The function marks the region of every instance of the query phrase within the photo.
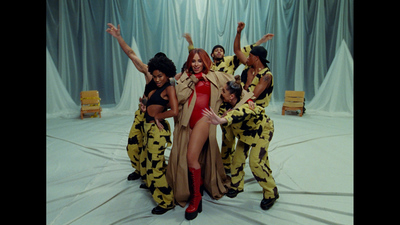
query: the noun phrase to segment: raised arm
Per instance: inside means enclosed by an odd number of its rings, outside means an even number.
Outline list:
[[[195,48],[193,44],[192,38],[191,37],[189,33],[185,33],[183,36],[186,40],[188,43],[189,44],[188,49],[189,52]]]
[[[267,41],[272,39],[274,35],[274,34],[269,33],[267,34],[266,34],[254,44],[258,46],[262,44],[263,43],[267,42]]]
[[[245,26],[245,23],[243,22],[239,22],[238,25],[237,29],[237,33],[235,37],[234,44],[234,52],[236,56],[237,56],[241,63],[244,63],[242,64],[246,65],[246,62],[247,58],[245,54],[241,51],[240,43],[241,33]]]
[[[148,68],[146,64],[144,64],[130,47],[124,40],[121,35],[120,32],[120,25],[118,25],[118,30],[113,24],[109,23],[107,24],[110,27],[105,31],[107,32],[117,39],[120,46],[127,56],[131,59],[138,71],[144,74],[145,75],[146,83],[150,82],[152,78],[151,74],[148,72]]]
[[[241,33],[245,26],[245,23],[243,22],[239,22],[238,25],[237,29],[237,33],[234,42],[234,52],[241,62],[241,63],[246,64],[247,57],[246,56],[241,50],[240,43]],[[257,41],[254,45],[254,46],[258,46],[264,43],[273,38],[274,34],[269,33],[267,34],[266,34]]]

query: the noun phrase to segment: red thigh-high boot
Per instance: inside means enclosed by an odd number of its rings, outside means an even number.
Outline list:
[[[189,170],[190,180],[189,178],[190,186],[191,198],[190,203],[188,207],[185,212],[185,217],[187,220],[191,220],[197,217],[197,214],[202,212],[202,197],[200,193],[201,172],[201,168],[197,169],[191,168],[189,166]]]

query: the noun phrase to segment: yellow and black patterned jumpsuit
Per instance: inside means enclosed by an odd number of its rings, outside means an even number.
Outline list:
[[[225,170],[230,169],[230,166],[235,147],[235,138],[230,138],[231,134],[227,136],[224,135],[230,132],[225,130],[225,125],[220,125],[223,133],[222,138],[223,145],[221,149],[221,154]],[[234,56],[225,56],[220,62],[212,64],[211,69],[215,71],[218,71],[233,75],[234,75],[235,70],[239,67],[241,63],[237,56],[233,55]],[[250,52],[254,46],[258,46],[255,44],[245,46],[241,50],[247,58]],[[222,114],[230,104],[223,102],[220,108],[220,113]]]
[[[226,125],[221,125],[223,134],[222,145],[221,150],[221,154],[225,169],[230,171],[233,155],[235,151],[235,138],[231,130],[225,128]],[[248,92],[249,91],[253,92],[256,86],[262,78],[267,74],[271,76],[271,85],[262,92],[255,101],[255,104],[264,108],[268,106],[270,101],[273,89],[274,83],[273,77],[270,69],[267,67],[260,71],[254,78],[248,88]],[[245,84],[247,79],[247,72],[249,68],[247,66],[242,73],[242,88]],[[219,111],[219,115],[221,115],[228,109],[229,105],[225,104],[221,106]],[[244,147],[244,143],[240,143],[239,139],[236,149]]]
[[[249,151],[251,148],[249,160],[250,168],[254,177],[263,189],[263,197],[266,199],[275,198],[279,198],[278,190],[275,183],[270,166],[268,156],[268,148],[274,132],[274,125],[272,120],[266,115],[263,107],[258,106],[253,110],[249,109],[248,104],[244,104],[236,109],[229,111],[225,117],[228,121],[226,125],[230,127],[235,137],[242,143],[246,145],[242,148],[237,148],[234,156],[233,157],[231,168],[231,188],[238,191],[243,191],[244,185],[244,173],[245,161],[249,155]]]

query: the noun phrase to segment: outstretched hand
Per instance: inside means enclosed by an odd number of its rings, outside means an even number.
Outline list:
[[[215,113],[210,107],[210,109],[205,108],[202,112],[203,116],[207,117],[209,119],[208,122],[209,123],[213,124],[214,125],[222,124],[226,122],[226,119],[221,118],[217,115]]]
[[[269,33],[265,35],[261,38],[262,42],[262,43],[267,42],[267,41],[272,39],[274,35],[274,34]]]
[[[189,44],[189,46],[194,44],[193,43],[193,42],[191,37],[189,33],[184,33],[183,36]]]
[[[118,23],[118,29],[112,24],[110,23],[106,24],[110,27],[106,29],[106,33],[107,32],[110,34],[114,37],[116,37],[120,36],[120,26]]]

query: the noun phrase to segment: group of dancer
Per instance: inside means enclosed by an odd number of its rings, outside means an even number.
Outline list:
[[[140,72],[144,74],[146,82],[145,90],[135,114],[135,118],[129,134],[127,151],[131,164],[135,171],[128,176],[128,180],[142,179],[141,188],[149,189],[157,206],[151,210],[153,214],[164,214],[177,204],[184,208],[189,201],[189,205],[185,211],[185,218],[192,221],[202,210],[202,196],[205,189],[212,199],[219,199],[225,195],[232,198],[244,191],[244,170],[245,162],[250,153],[249,164],[254,177],[263,189],[263,197],[259,206],[265,210],[269,209],[279,197],[268,159],[268,147],[273,135],[274,129],[273,121],[265,114],[264,108],[268,106],[273,88],[273,76],[267,65],[267,50],[259,45],[271,39],[274,34],[266,34],[254,44],[240,48],[241,33],[245,26],[244,22],[239,22],[234,43],[234,56],[225,56],[225,49],[220,45],[216,45],[211,52],[213,63],[206,51],[200,48],[195,48],[189,34],[184,35],[189,44],[189,55],[180,73],[176,74],[176,66],[164,53],[158,53],[145,65],[121,37],[120,29],[109,23],[106,31],[116,38],[121,47]],[[217,142],[216,133],[217,125],[221,125],[223,135],[222,140],[221,153]],[[234,71],[243,63],[245,67],[241,76],[233,77]],[[173,142],[171,142],[171,127],[166,118],[174,118]],[[165,148],[172,147],[167,165],[164,156]]]

